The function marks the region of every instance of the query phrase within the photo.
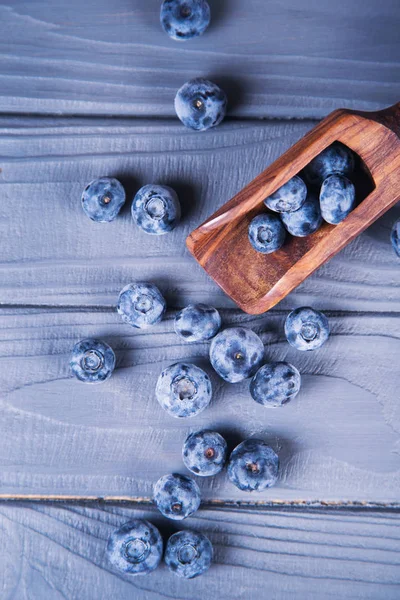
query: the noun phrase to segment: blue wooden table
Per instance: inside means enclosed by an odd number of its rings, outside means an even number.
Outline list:
[[[396,599],[400,598],[400,370],[400,264],[389,244],[390,230],[400,211],[394,208],[264,317],[241,314],[191,258],[184,245],[187,234],[337,106],[374,110],[400,100],[400,6],[397,0],[311,0],[211,0],[212,25],[203,37],[181,45],[170,40],[158,26],[159,0],[96,0],[60,2],[12,0],[0,3],[0,246],[0,538],[0,598],[6,600],[144,598],[216,599],[269,598],[277,600],[327,598]],[[216,563],[204,577],[182,582],[163,567],[150,576],[132,579],[113,572],[103,552],[110,532],[137,514],[151,519],[166,536],[175,529],[150,506],[152,484],[164,473],[184,470],[180,455],[182,442],[191,430],[212,427],[227,435],[230,445],[255,434],[269,441],[281,457],[281,474],[277,486],[255,497],[238,491],[222,475],[201,483],[204,507],[181,526],[206,532],[216,548]],[[293,361],[303,375],[303,391],[283,410],[269,411],[250,400],[247,383],[228,386],[211,373],[216,394],[210,408],[190,422],[171,419],[154,399],[155,381],[164,366],[181,359],[207,365],[208,344],[182,345],[173,330],[175,310],[192,301],[208,302],[220,309],[225,324],[243,324],[262,335],[268,358]],[[183,206],[183,223],[170,235],[151,240],[132,224],[128,204],[118,219],[109,225],[91,223],[80,209],[80,192],[90,180],[103,174],[119,177],[131,198],[140,186],[154,181],[175,187]],[[174,115],[173,101],[177,88],[194,76],[207,76],[225,88],[230,100],[229,116],[220,127],[201,135],[184,129]],[[118,293],[128,282],[145,279],[156,283],[167,297],[169,309],[165,320],[146,334],[122,323],[115,310]],[[116,349],[118,368],[110,381],[99,387],[84,386],[71,378],[67,362],[75,341],[90,336],[101,337]],[[325,311],[332,325],[332,338],[320,351],[304,355],[288,347],[282,325],[289,309],[306,304]]]

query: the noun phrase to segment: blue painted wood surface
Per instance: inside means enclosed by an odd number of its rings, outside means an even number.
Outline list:
[[[31,0],[0,1],[0,240],[2,251],[0,266],[0,496],[18,498],[30,494],[43,503],[6,502],[0,505],[0,595],[2,599],[181,598],[217,598],[268,597],[393,599],[400,597],[398,513],[310,509],[299,512],[292,504],[311,501],[338,506],[354,502],[398,506],[400,477],[399,348],[399,263],[388,242],[391,225],[400,214],[397,206],[267,315],[256,319],[240,314],[184,251],[185,235],[333,109],[342,106],[373,110],[400,99],[400,6],[397,0],[313,1],[214,0],[212,28],[201,38],[180,46],[167,38],[158,25],[158,0],[123,0],[53,3]],[[45,504],[50,496],[150,498],[152,482],[166,471],[181,470],[180,445],[190,429],[211,425],[227,434],[231,445],[249,435],[263,435],[281,453],[282,469],[278,487],[256,498],[265,504],[275,501],[285,509],[228,508],[223,502],[249,500],[220,477],[202,484],[204,499],[214,502],[182,525],[206,531],[216,546],[216,564],[206,576],[194,582],[181,582],[162,569],[151,577],[131,580],[114,574],[104,558],[104,543],[111,530],[137,514],[151,517],[167,533],[170,527],[151,508],[120,505]],[[206,366],[207,344],[183,345],[173,333],[172,320],[176,308],[196,299],[222,307],[224,323],[242,323],[261,333],[269,358],[289,359],[303,371],[303,392],[282,411],[267,411],[250,400],[246,384],[230,387],[214,379],[216,393],[212,406],[193,423],[176,422],[160,411],[152,392],[159,370],[171,361],[190,358]],[[140,185],[156,180],[176,186],[182,200],[184,220],[174,234],[152,241],[134,228],[127,208],[115,223],[104,227],[87,222],[79,206],[80,191],[92,177],[106,174],[121,177],[131,197]],[[174,92],[185,80],[201,74],[215,79],[230,96],[229,118],[220,128],[200,136],[183,129],[173,115]],[[136,278],[155,280],[165,292],[170,308],[165,321],[145,336],[120,323],[114,309],[119,288]],[[108,384],[96,389],[79,386],[68,373],[68,356],[73,343],[88,334],[103,337],[116,347],[119,368]],[[322,351],[303,356],[290,349],[283,339],[282,324],[287,310],[306,303],[327,311],[334,334]]]

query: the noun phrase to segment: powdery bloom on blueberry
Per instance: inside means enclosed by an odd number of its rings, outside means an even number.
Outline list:
[[[295,348],[302,351],[309,351],[314,350],[322,346],[327,340],[330,334],[330,329],[327,317],[321,312],[308,307],[304,307],[293,310],[287,317],[285,323],[285,334],[288,341]]]
[[[89,183],[83,192],[81,200],[83,210],[90,219],[97,222],[109,222],[115,219],[125,202],[125,191],[121,183],[115,178],[104,177],[96,179]]]
[[[110,562],[117,570],[132,575],[142,575],[150,573],[157,568],[161,560],[163,552],[163,543],[162,538],[157,528],[149,522],[145,520],[135,519],[125,524],[119,529],[113,532],[110,537],[107,544],[107,555]]]
[[[313,233],[318,230],[322,223],[322,219],[319,200],[315,193],[313,191],[309,191],[306,201],[303,204],[298,210],[291,212],[285,212],[280,215],[285,227],[290,234],[296,237],[305,237]]]
[[[172,535],[168,540],[166,547],[164,560],[169,570],[178,576],[187,579],[191,579],[200,575],[209,569],[213,559],[213,548],[211,542],[203,533],[187,530],[185,531],[180,531]]]
[[[227,456],[227,444],[224,438],[218,432],[207,430],[204,430],[190,434],[184,442],[182,453],[183,461],[186,467],[193,473],[199,476],[211,476],[215,475],[221,471],[225,464]]]
[[[154,502],[159,511],[166,517],[173,520],[181,520],[186,518],[199,509],[201,497],[200,490],[196,482],[187,476],[176,474],[169,474],[160,478],[154,486],[153,497]]]
[[[213,367],[218,374],[226,381],[230,383],[236,383],[254,375],[264,358],[264,346],[261,339],[252,331],[248,329],[238,327],[236,328],[228,328],[221,332],[212,340],[210,348],[210,360]]]
[[[178,91],[175,98],[175,108],[177,116],[186,127],[198,131],[204,131],[219,124],[225,116],[227,105],[227,98],[223,90],[214,83],[208,80],[198,78],[190,81],[183,85]]]

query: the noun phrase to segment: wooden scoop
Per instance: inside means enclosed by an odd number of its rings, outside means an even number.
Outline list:
[[[187,245],[191,253],[206,271],[243,311],[252,314],[264,313],[275,305],[319,267],[328,260],[400,200],[400,102],[392,107],[378,112],[362,112],[340,109],[332,113],[206,221],[188,236]],[[255,251],[248,241],[248,226],[254,215],[266,211],[263,201],[299,172],[318,154],[335,141],[340,141],[356,153],[364,163],[363,170],[368,170],[355,185],[357,190],[364,189],[364,198],[350,214],[338,225],[323,224],[319,230],[305,238],[288,237],[283,247],[272,254],[264,255]]]

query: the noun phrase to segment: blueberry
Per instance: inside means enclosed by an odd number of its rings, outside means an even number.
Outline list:
[[[261,367],[253,378],[250,384],[250,392],[253,399],[260,404],[270,407],[276,407],[281,406],[289,401],[297,395],[300,389],[301,381],[301,377],[299,371],[291,364],[284,362],[272,362]]]
[[[209,405],[212,395],[212,391],[211,382],[207,374],[202,369],[192,364],[176,363],[163,370],[158,379],[156,387],[156,397],[161,406],[173,417],[182,418],[193,417],[200,413]]]
[[[166,302],[159,290],[156,286],[152,284],[139,282],[140,283],[130,284],[123,288],[120,293],[117,306],[117,310],[124,321],[134,327],[143,329],[155,324],[161,320],[166,309]]]
[[[264,356],[264,345],[260,338],[252,331],[248,329],[238,327],[226,329],[220,333],[212,340],[210,348],[210,360],[213,367],[218,374],[226,381],[230,383],[236,383],[254,375],[261,364]]]
[[[82,197],[82,206],[84,211],[91,220],[98,222],[109,222],[115,219],[125,202],[125,191],[121,183],[116,178],[103,177],[90,182],[83,192]]]
[[[299,209],[305,202],[307,195],[307,188],[305,183],[300,177],[296,175],[264,201],[264,203],[269,209],[279,213],[286,212],[291,212]]]
[[[334,142],[313,159],[303,170],[308,182],[314,185],[320,185],[329,175],[334,174],[348,175],[353,172],[355,163],[352,151],[340,142]]]
[[[313,233],[318,230],[322,223],[322,219],[319,201],[314,192],[309,191],[306,200],[299,210],[281,213],[281,218],[288,232],[295,237],[305,237]]]
[[[243,491],[261,491],[274,485],[278,477],[279,461],[277,454],[266,443],[261,440],[252,438],[240,443],[232,452],[229,460],[228,469],[228,475],[231,482],[238,488]]]
[[[175,100],[175,106],[176,114],[184,125],[189,128],[198,131],[204,131],[219,124],[226,115],[227,98],[224,92],[215,84],[210,81],[200,78],[191,80],[185,84],[178,90]]]
[[[173,39],[179,41],[184,41],[202,35],[208,27],[210,23],[210,8],[206,0],[164,0],[161,7],[160,18],[161,24],[166,33]]]
[[[165,234],[173,230],[179,221],[181,216],[181,209],[178,197],[175,191],[171,188],[167,186],[155,185],[146,185],[139,190],[134,198],[131,209],[133,219],[140,228],[148,234],[159,235]]]
[[[393,248],[398,256],[400,257],[400,219],[398,219],[394,224],[392,228],[391,235],[391,241]]]
[[[183,578],[191,579],[200,575],[209,569],[213,558],[213,548],[211,543],[207,537],[198,532],[186,530],[177,532],[170,537],[167,542],[164,559],[166,564],[170,571]]]
[[[308,307],[302,307],[291,312],[287,317],[285,323],[285,334],[288,341],[292,346],[299,350],[304,351],[314,350],[322,346],[328,338],[330,333],[329,323],[327,318],[323,313]]]
[[[248,231],[248,238],[253,248],[257,251],[263,254],[270,254],[281,248],[285,240],[286,233],[279,216],[265,213],[255,216],[250,223]]]
[[[178,313],[175,318],[174,324],[175,332],[187,342],[192,342],[208,340],[214,337],[220,329],[221,323],[221,318],[218,311],[213,307],[203,304],[198,304],[194,305],[189,305]]]
[[[327,177],[323,182],[320,193],[320,206],[323,219],[330,224],[339,224],[349,214],[354,207],[356,198],[354,185],[347,177],[334,174]]]
[[[227,444],[224,438],[218,432],[207,430],[203,430],[198,432],[190,434],[187,438],[184,443],[182,454],[185,466],[193,473],[199,476],[210,476],[215,475],[221,471],[225,465],[227,454]]]
[[[165,517],[175,520],[181,520],[189,516],[199,508],[200,504],[200,490],[196,482],[190,478],[186,476],[178,474],[169,474],[160,478],[154,486],[153,500],[157,508]]]
[[[94,339],[86,339],[79,342],[74,346],[71,357],[70,364],[71,369],[76,378],[85,383],[100,383],[106,381],[111,375],[115,367],[115,354],[111,347],[106,343],[102,341]]]
[[[136,519],[127,523],[111,534],[107,546],[107,554],[109,560],[115,568],[122,572],[134,575],[147,574],[156,569],[161,560],[163,551],[163,543],[162,538],[157,528],[149,522],[145,520]]]

